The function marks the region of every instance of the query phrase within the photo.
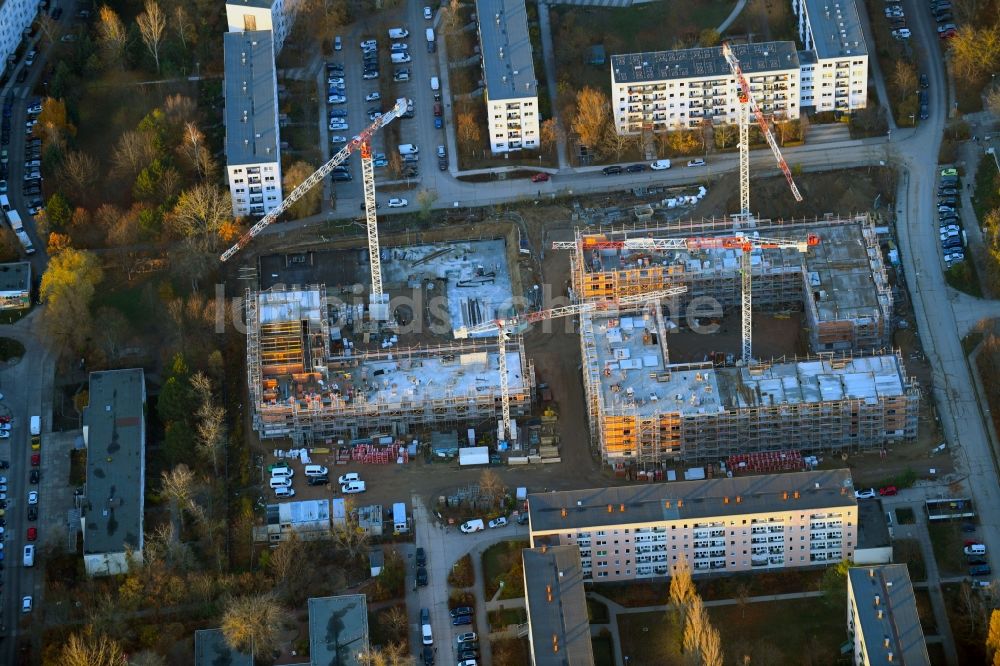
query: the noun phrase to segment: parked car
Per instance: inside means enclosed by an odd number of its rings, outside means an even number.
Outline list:
[[[484,521],[481,519],[473,519],[464,523],[460,526],[460,530],[464,533],[472,533],[484,530],[485,528]]]
[[[426,568],[422,566],[417,568],[416,575],[416,582],[418,586],[428,586],[428,574]]]
[[[341,475],[338,479],[338,483],[341,485],[361,480],[358,473],[346,473],[348,474]]]
[[[427,6],[426,6],[424,7],[423,8],[423,18],[426,20],[431,20],[433,16],[432,13],[431,7]]]
[[[660,159],[662,160],[657,160],[651,163],[650,167],[654,170],[665,170],[671,168],[671,161],[668,159]]]
[[[31,490],[33,491],[29,491],[27,499],[29,505],[37,505],[39,497],[37,491]]]
[[[508,522],[506,518],[502,516],[490,521],[488,525],[490,529],[501,528],[507,526]]]
[[[355,481],[341,486],[341,490],[343,494],[354,494],[366,492],[366,485],[364,481]]]
[[[617,165],[608,166],[603,168],[602,171],[605,175],[614,175],[622,173],[622,167]]]
[[[401,198],[391,198],[388,202],[388,208],[396,208],[407,207],[408,203],[407,199]]]
[[[897,487],[891,485],[879,489],[879,495],[884,496],[894,496],[898,494],[898,490]]]
[[[32,469],[29,475],[29,480],[30,484],[35,485],[39,484],[40,478],[40,469]]]
[[[625,170],[628,173],[635,173],[644,172],[646,168],[644,164],[633,164],[626,167]]]
[[[454,618],[462,616],[473,615],[474,611],[471,607],[463,606],[450,610],[450,616]]]
[[[688,167],[698,167],[705,166],[706,164],[705,160],[701,159],[692,159],[687,164]]]
[[[468,632],[461,634],[456,637],[456,643],[459,644],[468,643],[472,642],[477,641],[478,635],[474,632]]]
[[[531,178],[531,182],[536,183],[542,182],[546,182],[550,180],[549,174],[544,172],[540,172],[535,174]]]
[[[418,567],[426,566],[426,553],[424,547],[419,547],[416,549],[415,562]]]
[[[37,540],[37,527],[28,527],[26,535],[27,540],[32,542]]]
[[[856,490],[855,495],[856,499],[871,499],[877,496],[876,492],[874,488],[872,488],[865,490]]]
[[[474,619],[470,616],[461,616],[459,617],[455,617],[452,621],[453,626],[458,626],[471,625]]]
[[[377,101],[381,99],[381,95],[377,90],[366,95],[365,100],[367,102]]]

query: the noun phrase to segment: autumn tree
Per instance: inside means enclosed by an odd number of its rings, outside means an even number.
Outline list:
[[[209,149],[203,133],[195,122],[187,122],[184,126],[181,143],[177,149],[179,153],[199,178],[209,178],[214,174],[216,167],[215,160]]]
[[[339,524],[335,523],[332,530],[335,547],[342,552],[350,559],[355,560],[367,553],[369,542],[369,536],[367,532],[359,527],[355,521],[349,517]]]
[[[637,143],[638,137],[631,135],[619,133],[612,123],[608,123],[607,128],[601,150],[601,154],[612,155],[616,161],[620,160],[626,151]]]
[[[253,594],[245,596],[231,598],[227,603],[223,614],[221,630],[228,645],[234,649],[247,653],[264,654],[270,653],[276,644],[285,611],[272,594]]]
[[[991,659],[992,666],[1000,666],[1000,610],[994,609],[991,611],[986,642],[987,649]]]
[[[410,655],[406,645],[401,642],[395,642],[381,647],[367,647],[357,655],[358,661],[362,666],[412,666],[415,662],[414,658]]]
[[[595,151],[599,149],[601,140],[603,138],[610,115],[610,106],[607,98],[602,91],[586,86],[576,94],[576,111],[572,126],[573,131],[579,136],[582,144]]]
[[[540,142],[543,150],[556,149],[560,136],[561,130],[555,118],[550,118],[543,121],[540,125]]]
[[[129,40],[128,32],[117,13],[107,5],[100,7],[97,27],[98,41],[102,48],[109,64],[117,63],[124,69],[125,64],[124,59]]]
[[[98,162],[88,154],[81,151],[68,151],[64,157],[59,170],[60,178],[64,187],[75,201],[90,201],[95,199],[95,187],[98,181]]]
[[[987,74],[997,71],[1000,67],[1000,26],[996,25],[979,27],[972,25],[961,25],[954,36],[949,42],[949,47],[952,57],[952,66],[957,75],[969,79],[980,79]]]
[[[437,194],[435,190],[424,189],[417,193],[416,200],[420,208],[419,217],[423,220],[429,219],[432,209],[434,203],[437,199]]]
[[[88,629],[81,633],[71,634],[67,642],[62,648],[59,653],[58,663],[62,666],[120,666],[126,662],[126,655],[121,645],[107,636],[102,634],[95,635],[92,630]]]
[[[682,555],[680,560],[675,566],[670,580],[669,593],[669,602],[674,619],[674,623],[680,632],[684,631],[692,600],[697,594],[692,580],[691,571],[686,559]],[[683,632],[681,636],[683,641]]]
[[[698,46],[703,47],[711,47],[718,46],[721,41],[721,35],[716,29],[710,28],[702,30],[699,35],[698,42]]]
[[[68,119],[65,100],[48,97],[42,103],[42,110],[38,117],[38,121],[33,130],[35,135],[40,137],[44,140],[62,146],[67,138],[76,135],[76,127]]]
[[[195,26],[183,5],[179,4],[174,8],[173,15],[173,24],[184,50],[187,50],[187,44],[189,38],[193,40],[196,36]]]
[[[466,111],[461,111],[456,116],[456,133],[458,140],[462,145],[464,150],[468,152],[475,150],[481,143],[481,133],[480,128],[472,112]]]
[[[153,57],[156,65],[157,73],[160,73],[160,65],[159,54],[166,26],[166,17],[156,0],[146,0],[144,6],[145,11],[138,16],[136,20],[142,40]]]
[[[290,206],[289,212],[292,217],[299,218],[304,218],[319,212],[323,194],[323,186],[317,186],[307,191],[300,199]],[[283,181],[284,192],[286,197],[297,187],[303,183],[316,169],[306,161],[297,161],[284,170]]]
[[[1000,87],[993,87],[988,93],[986,99],[986,105],[991,114],[997,117],[1000,117]]]
[[[225,223],[232,218],[232,200],[228,193],[211,183],[205,181],[181,193],[167,220],[169,227],[173,233],[182,239],[182,250],[172,258],[172,269],[191,280],[195,292],[201,277],[211,269],[214,252],[218,249]]]
[[[169,502],[173,503],[180,509],[184,509],[193,500],[196,484],[195,474],[186,464],[181,463],[168,470],[161,471],[161,493]]]
[[[738,140],[737,126],[730,124],[721,124],[715,126],[713,129],[715,144],[717,148],[724,149],[734,145]]]
[[[42,278],[40,292],[41,300],[46,303],[41,322],[46,331],[57,344],[67,346],[76,352],[83,349],[91,328],[90,304],[97,286],[103,278],[103,272],[96,256],[89,252],[67,248],[52,258]]]

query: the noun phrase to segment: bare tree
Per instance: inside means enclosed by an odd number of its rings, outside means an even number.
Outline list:
[[[60,170],[63,182],[74,199],[78,201],[90,200],[95,185],[98,179],[98,163],[89,155],[80,151],[70,151],[64,157]]]
[[[36,22],[43,35],[48,43],[53,44],[59,38],[61,31],[58,21],[54,19],[46,12],[40,12],[36,18]]]
[[[114,173],[129,182],[133,181],[138,173],[149,164],[156,154],[156,148],[145,133],[137,130],[126,130],[120,137],[112,153],[112,161],[114,169]]]
[[[275,647],[285,611],[272,594],[256,594],[229,599],[222,620],[222,631],[227,643],[234,649],[257,654],[268,654]]]
[[[494,471],[487,469],[482,472],[479,479],[479,491],[481,495],[489,499],[491,506],[497,506],[501,501],[507,489],[502,480]]]
[[[368,533],[361,529],[350,516],[341,524],[333,526],[333,540],[336,547],[343,552],[351,559],[356,559],[367,553],[369,541],[369,537]]]
[[[217,248],[219,230],[224,222],[232,218],[232,203],[229,195],[213,184],[203,183],[194,186],[181,194],[168,220],[171,227],[176,233],[199,249],[210,250]]]
[[[109,62],[116,62],[124,69],[124,61],[125,51],[128,44],[128,33],[118,14],[107,5],[103,5],[99,11],[99,18],[97,29],[99,42],[104,50]]]
[[[225,409],[219,406],[210,403],[202,404],[197,416],[201,419],[197,425],[196,430],[198,438],[198,449],[205,457],[211,460],[215,474],[219,475],[219,458],[225,448]]]
[[[745,618],[746,606],[747,608],[750,592],[750,585],[744,582],[738,585],[735,592],[735,599],[741,611],[741,618]]]
[[[396,636],[401,635],[405,635],[408,625],[408,619],[405,607],[399,606],[394,606],[378,615],[379,624],[388,628],[390,634]]]
[[[184,127],[182,144],[177,149],[200,178],[209,178],[215,170],[215,164],[214,159],[207,147],[203,133],[195,122],[187,122]]]
[[[159,52],[166,26],[166,17],[156,0],[146,0],[144,7],[145,11],[136,18],[141,38],[154,58],[158,74],[160,70]]]
[[[187,465],[180,463],[171,470],[164,470],[161,474],[161,493],[170,501],[183,508],[191,504],[196,488],[196,478],[194,473]]]
[[[604,153],[614,155],[615,161],[620,160],[623,154],[632,146],[636,143],[637,137],[626,134],[620,134],[612,123],[608,123],[602,146]]]
[[[150,650],[144,650],[128,656],[128,666],[168,666],[166,658],[159,654]]]
[[[194,26],[184,6],[182,5],[176,5],[173,16],[175,29],[182,44],[183,49],[187,50],[187,40],[189,35],[193,33]]]
[[[62,666],[119,666],[126,662],[126,655],[121,645],[107,636],[102,634],[94,635],[93,631],[89,629],[85,632],[71,634],[68,640],[59,653],[58,663]]]

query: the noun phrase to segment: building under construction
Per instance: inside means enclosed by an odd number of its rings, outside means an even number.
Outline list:
[[[512,282],[505,256],[506,244],[502,239],[383,249],[382,263],[394,320],[378,328],[367,319],[364,294],[343,286],[309,285],[302,287],[271,282],[268,290],[246,293],[248,381],[255,429],[263,439],[289,437],[297,444],[332,442],[333,438],[355,438],[378,435],[398,436],[461,422],[479,423],[496,419],[501,407],[498,347],[495,336],[459,341],[452,339],[452,328],[499,316],[510,307]],[[512,415],[528,413],[534,389],[534,371],[518,338],[506,344],[506,362]],[[348,286],[365,278],[350,269],[347,250],[332,269],[326,260],[300,255],[286,255],[279,264],[289,266],[289,275],[305,276],[309,265],[316,264],[315,276],[337,269]],[[440,320],[415,322],[424,310],[435,310]],[[268,262],[267,274],[276,280],[287,276]],[[444,300],[437,304],[430,300],[432,294]]]
[[[794,249],[753,249],[751,255],[753,309],[765,311],[804,310],[811,351],[865,352],[890,347],[893,323],[893,298],[873,223],[866,214],[849,218],[785,222],[758,220],[753,228],[742,230],[746,235],[780,239],[800,239],[812,234],[820,240],[804,254]],[[626,239],[711,237],[733,234],[733,223],[729,220],[671,222],[669,226],[635,227],[594,235],[578,229],[571,271],[574,291],[581,300],[608,299],[679,285],[688,286],[688,291],[675,305],[673,316],[683,315],[684,306],[697,297],[712,297],[727,311],[738,311],[741,301],[741,249],[699,246],[695,241],[687,249],[666,251],[609,246]]]
[[[920,391],[914,379],[907,377],[899,353],[865,356],[838,356],[831,353],[804,359],[785,360],[734,367],[716,367],[709,363],[670,364],[664,319],[659,307],[649,307],[613,316],[592,313],[581,315],[581,343],[588,416],[593,442],[606,462],[651,465],[679,460],[690,462],[716,460],[732,455],[792,446],[804,452],[852,451],[875,448],[916,437]]]

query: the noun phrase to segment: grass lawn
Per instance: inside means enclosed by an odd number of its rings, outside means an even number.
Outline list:
[[[942,575],[960,575],[967,574],[966,558],[963,552],[964,540],[959,523],[945,522],[935,522],[928,525],[930,535],[937,564]]]
[[[973,296],[981,298],[983,295],[981,286],[974,262],[966,260],[955,264],[946,270],[945,274],[946,280],[950,286],[958,290]]]
[[[913,539],[898,539],[893,542],[893,560],[898,563],[906,563],[911,580],[917,582],[921,582],[926,580],[926,568],[919,540]]]
[[[525,608],[510,608],[496,610],[488,612],[488,620],[492,631],[499,631],[510,625],[519,625],[527,622],[527,616]]]
[[[975,623],[970,622],[970,617],[963,599],[963,584],[951,584],[942,586],[946,610],[955,640],[959,664],[986,664],[991,662],[986,658],[985,644],[988,616]]]
[[[159,303],[155,288],[157,284],[152,281],[137,281],[121,288],[99,290],[95,295],[92,310],[96,311],[100,307],[105,306],[118,310],[135,330],[143,331],[159,317],[164,314],[156,311]]]
[[[750,655],[752,663],[800,663],[796,656],[808,653],[814,656],[814,664],[836,664],[840,646],[847,640],[843,609],[815,599],[802,599],[781,602],[749,604],[743,609],[736,605],[708,608],[712,623],[719,630],[726,655],[726,663],[743,663],[743,655]],[[630,657],[629,663],[635,665],[663,666],[683,663],[679,648],[679,636],[668,613],[655,612],[619,616],[619,630],[622,642],[622,653]]]
[[[488,548],[483,554],[483,566],[485,593],[484,600],[489,601],[500,587],[500,583],[504,582],[504,588],[500,596],[501,599],[517,598],[523,596],[523,569],[521,557],[521,551],[528,546],[528,542],[524,540],[502,542]]]
[[[6,362],[14,358],[18,358],[24,355],[25,350],[23,346],[19,341],[9,338],[0,338],[0,361]]]
[[[31,310],[31,308],[20,308],[18,309],[11,309],[0,312],[0,324],[9,325],[15,323],[28,314]]]
[[[601,602],[588,598],[587,601],[589,620],[591,624],[607,624],[609,621],[609,615],[607,606]]]
[[[593,650],[595,666],[614,666],[614,651],[613,640],[610,635],[603,635],[601,636],[592,636],[591,640]]]
[[[453,587],[464,588],[471,587],[474,583],[474,573],[472,564],[471,555],[466,554],[455,563],[448,575],[448,584]]]
[[[928,590],[924,589],[914,589],[915,600],[921,624],[922,630],[925,636],[937,634],[938,631]]]
[[[983,156],[978,165],[975,178],[973,201],[973,206],[978,220],[981,226],[988,211],[1000,207],[1000,190],[997,166],[991,156]]]

